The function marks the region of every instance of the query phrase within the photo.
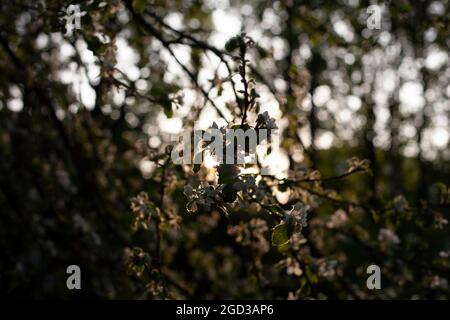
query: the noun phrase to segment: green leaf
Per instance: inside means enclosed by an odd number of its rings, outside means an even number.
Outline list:
[[[143,264],[139,265],[136,266],[136,271],[138,271],[140,273],[144,272],[145,268],[145,265]]]
[[[133,1],[132,5],[135,12],[140,13],[144,12],[147,2],[146,0],[133,0]]]
[[[173,112],[172,108],[171,107],[169,108],[164,107],[164,114],[165,114],[167,118],[172,118],[174,113]]]
[[[152,87],[149,92],[150,96],[154,98],[157,103],[161,105],[166,116],[170,119],[173,115],[172,102],[169,94],[175,93],[179,88],[176,86],[162,82],[157,82],[152,84]]]
[[[287,243],[277,246],[277,249],[280,254],[287,255],[289,252],[289,246],[288,241]]]
[[[289,242],[290,236],[288,233],[287,225],[283,223],[274,227],[272,234],[272,244],[278,246],[284,245],[285,244]]]
[[[371,210],[371,214],[373,219],[375,223],[379,223],[380,219],[380,214],[375,211],[376,210]]]
[[[238,48],[240,46],[241,40],[239,36],[235,36],[228,40],[225,44],[225,50],[229,52],[231,52]]]
[[[95,53],[96,54],[101,54],[105,51],[105,47],[101,41],[97,37],[93,36],[87,36],[85,39],[87,43],[88,49]]]

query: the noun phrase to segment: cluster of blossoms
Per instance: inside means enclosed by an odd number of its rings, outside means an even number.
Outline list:
[[[141,276],[146,268],[150,268],[149,267],[151,263],[151,259],[148,253],[147,253],[141,248],[136,247],[132,249],[127,248],[126,250],[127,262],[127,272],[130,274],[136,274],[137,276]]]
[[[275,119],[270,117],[267,110],[264,112],[258,115],[256,123],[256,128],[258,129],[262,129],[273,130],[278,129]]]
[[[287,225],[292,226],[293,226],[293,228],[296,232],[300,233],[302,229],[303,228],[307,226],[307,220],[308,212],[310,211],[310,207],[309,205],[305,205],[301,202],[297,202],[291,210],[285,212],[284,221]]]
[[[184,188],[184,193],[189,200],[186,207],[189,212],[195,212],[198,210],[199,206],[203,208],[208,211],[210,210],[212,205],[217,203],[221,201],[220,195],[221,193],[221,187],[215,188],[213,186],[206,183],[202,183],[196,188],[191,187],[193,186],[187,185]]]
[[[287,244],[297,234],[301,234],[302,229],[307,226],[307,217],[310,210],[310,206],[304,204],[298,201],[290,211],[284,211],[283,221],[277,225],[273,228],[272,237],[272,244],[279,246]]]
[[[300,265],[296,259],[292,257],[287,257],[287,258],[283,260],[278,264],[281,266],[286,268],[286,271],[288,275],[291,275],[300,276],[303,274],[303,270],[301,269]]]
[[[256,179],[252,176],[244,176],[246,177],[241,177],[238,182],[235,182],[233,186],[237,191],[240,191],[249,196],[253,198],[257,201],[261,201],[266,195],[269,192],[266,187],[262,184],[256,183]]]
[[[220,163],[235,164],[243,164],[242,159],[246,156],[250,156],[253,160],[249,163],[256,164],[256,146],[266,140],[273,142],[273,138],[274,130],[278,129],[275,119],[270,117],[267,111],[258,115],[255,127],[252,127],[247,124],[239,125],[234,124],[229,127],[226,126],[219,128],[216,122],[213,122],[212,126],[203,132],[202,138],[203,142],[202,146],[205,150],[209,150],[211,154],[216,156],[216,160]]]
[[[148,229],[149,227],[150,218],[154,215],[159,213],[159,208],[155,207],[155,205],[150,201],[147,193],[142,191],[139,195],[131,199],[131,208],[135,216],[134,217],[133,225],[132,226],[135,231],[140,227],[145,228],[143,229]]]
[[[269,192],[264,184],[256,183],[255,177],[248,175],[238,177],[234,171],[230,174],[230,170],[233,170],[234,165],[219,165],[218,170],[219,176],[225,174],[229,177],[232,176],[232,181],[215,187],[207,183],[202,182],[199,186],[195,188],[188,184],[184,188],[184,193],[188,200],[186,208],[189,212],[197,212],[201,208],[204,210],[209,211],[214,204],[222,208],[225,203],[233,203],[237,198],[237,193],[240,192],[244,195],[248,196],[257,201],[261,201],[267,194]],[[234,197],[229,198],[229,192],[234,193]]]

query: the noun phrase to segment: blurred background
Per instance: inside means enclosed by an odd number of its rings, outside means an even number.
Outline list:
[[[449,236],[450,129],[449,0],[362,1],[358,0],[320,1],[207,1],[193,0],[33,1],[19,0],[0,3],[0,291],[4,296],[19,298],[142,298],[158,289],[158,284],[129,273],[131,247],[154,251],[154,229],[133,231],[130,199],[144,190],[156,204],[170,212],[161,247],[164,274],[176,298],[324,298],[449,298],[450,241]],[[248,246],[235,241],[241,222],[257,216],[257,208],[244,206],[228,219],[218,211],[187,213],[183,187],[195,177],[187,166],[171,167],[161,175],[159,157],[175,136],[188,128],[208,129],[215,120],[221,127],[240,118],[233,85],[241,86],[232,58],[224,49],[225,42],[243,31],[256,42],[247,55],[259,98],[258,110],[275,118],[282,135],[280,150],[266,163],[280,179],[302,170],[319,170],[324,178],[345,173],[347,158],[369,159],[372,173],[327,183],[326,187],[338,191],[346,201],[329,204],[312,199],[316,224],[332,230],[325,234],[311,220],[308,233],[316,249],[305,248],[305,267],[270,246],[269,232],[262,227],[257,249],[256,268],[246,260]],[[365,288],[365,267],[375,261],[387,269],[381,292],[371,293]],[[82,291],[69,291],[66,287],[66,267],[72,263],[82,267]],[[80,5],[80,29],[68,29],[68,5]],[[381,11],[379,29],[369,28],[369,6],[376,5]],[[295,191],[277,190],[274,196],[286,205]],[[205,164],[199,175],[204,180],[211,179],[211,165]],[[335,231],[341,227],[350,235],[348,240]],[[250,113],[249,122],[256,121],[257,112]],[[358,209],[347,202],[366,203]]]

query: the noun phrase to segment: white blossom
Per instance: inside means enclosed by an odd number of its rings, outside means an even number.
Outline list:
[[[391,244],[398,244],[401,242],[398,236],[391,230],[386,228],[381,228],[378,235],[378,240],[381,242]]]

